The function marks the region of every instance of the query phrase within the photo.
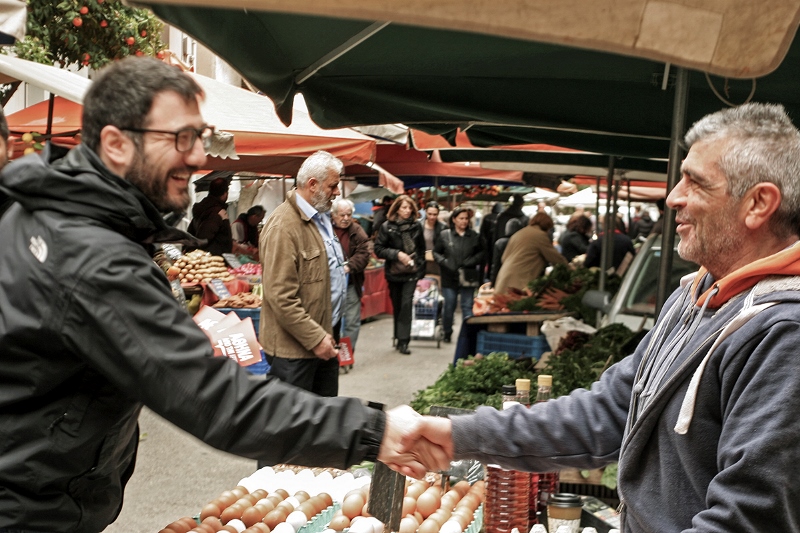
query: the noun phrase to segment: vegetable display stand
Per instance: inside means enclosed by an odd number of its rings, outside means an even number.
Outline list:
[[[487,331],[493,333],[514,333],[534,337],[540,335],[540,328],[543,322],[549,320],[555,320],[567,316],[571,316],[571,313],[561,312],[552,312],[548,313],[513,313],[491,314],[470,317],[462,322],[453,362],[477,353],[479,331]]]

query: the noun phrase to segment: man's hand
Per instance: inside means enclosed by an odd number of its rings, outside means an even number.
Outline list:
[[[228,213],[226,209],[221,209],[218,213],[222,220],[229,220],[229,218]]]
[[[386,419],[386,427],[378,458],[382,462],[405,475],[421,479],[427,471],[448,470],[452,451],[449,452],[438,443],[426,439],[422,434],[427,432],[425,420],[430,417],[424,418],[407,406],[401,406],[387,412]]]
[[[325,360],[329,360],[338,356],[338,349],[336,348],[334,340],[331,334],[327,334],[318,345],[313,348],[314,355],[319,358]]]
[[[397,259],[400,263],[404,265],[408,265],[413,262],[412,258],[409,255],[402,251],[400,251],[399,253],[398,251]]]

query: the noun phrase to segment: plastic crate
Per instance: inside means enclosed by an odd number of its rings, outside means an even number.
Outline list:
[[[530,336],[520,334],[506,333],[498,333],[486,331],[479,331],[477,337],[476,353],[487,354],[493,352],[506,352],[511,359],[530,358],[538,360],[543,353],[550,350],[549,346],[544,335]]]

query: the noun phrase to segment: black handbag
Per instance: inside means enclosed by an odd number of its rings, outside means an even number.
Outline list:
[[[394,276],[405,276],[411,274],[416,274],[417,268],[415,263],[408,265],[403,264],[400,260],[389,261],[388,270],[388,274]],[[412,260],[415,254],[411,254]]]
[[[477,287],[481,285],[480,272],[476,268],[460,267],[458,270],[459,287]]]

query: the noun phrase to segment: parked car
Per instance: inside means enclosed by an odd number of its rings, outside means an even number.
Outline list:
[[[611,300],[608,293],[597,291],[589,291],[583,302],[602,311],[606,314],[601,322],[601,327],[613,323],[621,323],[635,331],[642,329],[651,329],[654,323],[661,254],[661,235],[651,235],[643,244],[625,274],[618,292]],[[678,287],[681,278],[687,274],[697,271],[699,267],[695,263],[681,259],[677,252],[678,241],[676,236],[676,250],[673,257],[673,263],[668,284],[668,294]]]

